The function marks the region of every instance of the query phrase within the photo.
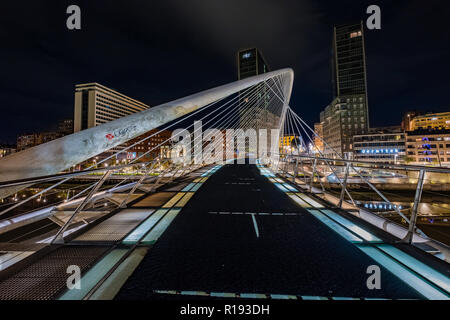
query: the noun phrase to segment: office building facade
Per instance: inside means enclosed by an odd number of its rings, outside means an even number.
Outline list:
[[[38,138],[38,134],[34,133],[27,133],[18,136],[16,141],[17,151],[17,152],[33,147],[33,146],[37,145]]]
[[[74,132],[81,131],[134,113],[144,111],[150,107],[143,103],[97,83],[77,84],[75,90],[74,119]]]
[[[126,155],[126,160],[133,160],[141,156],[140,161],[147,161],[152,160],[159,156],[161,158],[167,158],[170,156],[169,152],[169,148],[171,144],[170,140],[172,133],[170,130],[165,130],[161,131],[157,129],[154,129],[144,134],[127,142],[127,146],[131,146],[145,138],[149,137],[148,139],[139,143],[127,150]]]
[[[425,165],[443,166],[450,167],[450,130],[448,129],[433,130],[427,129],[420,129],[418,130],[410,131],[406,132],[406,161],[408,164]]]
[[[353,138],[354,154],[354,159],[356,160],[395,164],[399,164],[404,163],[406,153],[405,134],[401,127],[385,127],[381,128],[371,128],[368,134],[356,135]]]
[[[321,114],[321,122],[323,129],[323,138],[331,147],[324,146],[324,150],[327,155],[333,157],[337,157],[336,152],[348,159],[353,157],[353,135],[360,135],[368,133],[369,123],[366,72],[366,65],[363,22],[360,23],[335,26],[333,30],[332,78],[333,86],[334,98],[331,104],[327,106]]]
[[[16,142],[17,148],[17,152],[36,146],[54,140],[63,136],[61,133],[57,132],[44,132],[40,133],[29,133],[21,135],[18,136]]]
[[[410,122],[409,131],[420,130],[430,130],[428,129],[437,130],[450,130],[450,112],[444,112],[442,113],[430,113],[422,115],[418,115],[411,118]]]
[[[265,73],[271,71],[263,56],[261,52],[256,48],[247,49],[239,50],[237,54],[238,76],[238,80],[241,80],[250,77]]]
[[[4,144],[6,145],[0,145],[0,158],[5,157],[11,154],[16,152],[16,146],[14,145]]]
[[[415,119],[413,118],[422,114],[418,111],[410,111],[408,112],[407,112],[403,115],[401,125],[403,131],[411,131],[413,130],[411,126],[412,124],[412,119]]]
[[[248,99],[244,99],[240,100],[240,110],[241,116],[240,125],[242,129],[251,128],[257,129],[258,128],[275,128],[279,121],[279,117],[270,112],[267,107],[273,97],[272,93],[265,83],[260,85],[260,98],[253,101],[248,101]],[[240,80],[265,73],[271,71],[261,51],[256,48],[239,50],[237,54],[238,80]],[[258,108],[252,115],[251,120],[245,112],[245,111],[253,107],[255,103],[259,104]]]
[[[313,142],[314,140],[314,147],[315,147],[314,151],[317,153],[323,153],[324,149],[323,136],[323,124],[321,123],[315,123],[314,126],[314,130],[316,134],[314,137]]]

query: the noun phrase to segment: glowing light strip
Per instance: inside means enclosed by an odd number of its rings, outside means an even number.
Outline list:
[[[383,242],[382,240],[377,237],[366,231],[349,220],[330,210],[324,209],[326,210],[320,210],[327,216],[345,227],[349,230],[356,234],[363,239],[369,242]]]
[[[440,290],[431,285],[418,276],[412,271],[406,267],[397,262],[389,256],[376,248],[369,246],[358,246],[360,250],[361,250],[400,279],[422,295],[427,299],[436,300],[449,300],[449,296],[445,294]]]
[[[186,192],[190,190],[193,186],[195,186],[196,183],[194,183],[195,181],[194,179],[194,182],[190,183],[180,191],[185,192]],[[196,180],[198,180],[197,178]]]
[[[313,207],[318,208],[324,208],[324,206],[319,203],[311,198],[312,197],[309,197],[304,194],[300,193],[296,193],[296,195],[303,199],[305,201],[313,206]]]
[[[274,183],[275,186],[284,192],[288,192],[290,191],[281,184],[279,183]]]
[[[309,212],[315,217],[323,223],[332,230],[347,240],[353,243],[361,243],[364,241],[363,240],[352,233],[336,222],[329,218],[318,210],[312,209],[307,209],[308,213]]]
[[[450,293],[450,280],[448,277],[418,260],[412,257],[406,253],[390,245],[385,244],[376,245],[378,248],[398,261],[402,263],[428,280],[432,282],[443,289],[448,293]]]
[[[142,240],[141,243],[143,244],[147,244],[147,245],[155,243],[158,239],[171,223],[175,218],[181,210],[182,209],[171,209],[164,217],[164,219],[159,222]]]
[[[194,192],[187,192],[185,195],[176,205],[177,208],[184,207],[194,194]]]
[[[185,192],[179,192],[163,205],[162,208],[169,208],[175,205],[176,202],[182,198],[185,194]]]
[[[81,281],[82,285],[79,290],[68,290],[62,295],[57,300],[82,300],[101,279],[107,274],[111,267],[115,265],[127,252],[127,249],[115,249],[110,252],[98,262],[82,276]]]
[[[306,208],[311,208],[311,205],[310,205],[304,201],[296,195],[292,193],[288,193],[288,196],[293,200],[299,205],[303,208],[308,209]]]
[[[157,224],[168,211],[168,209],[159,209],[156,211],[148,218],[142,223],[131,233],[121,242],[124,244],[134,244],[138,242],[147,232]]]
[[[194,192],[198,191],[198,190],[202,185],[202,183],[197,183],[190,191]]]

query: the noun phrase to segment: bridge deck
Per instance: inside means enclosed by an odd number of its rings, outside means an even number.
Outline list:
[[[424,298],[381,265],[381,290],[368,290],[366,283],[369,276],[366,272],[368,265],[380,265],[351,242],[335,232],[317,218],[327,219],[324,214],[303,208],[290,198],[283,186],[260,174],[257,165],[226,165],[212,175],[194,195],[150,250],[141,263],[119,292],[115,299],[141,299],[161,297],[160,292],[178,293],[182,291],[207,292],[217,296],[248,293],[333,297],[378,298]]]

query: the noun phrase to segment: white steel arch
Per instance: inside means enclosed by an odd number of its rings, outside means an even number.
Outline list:
[[[294,74],[292,69],[286,68],[230,83],[150,108],[150,109],[137,113],[85,130],[25,150],[0,159],[0,182],[24,179],[55,174],[71,167],[105,151],[122,144],[151,130],[192,112],[214,102],[255,85],[276,77],[283,77],[282,88],[285,101],[284,102],[285,108],[289,103],[293,84]],[[15,192],[22,188],[5,188],[0,190],[0,199]]]

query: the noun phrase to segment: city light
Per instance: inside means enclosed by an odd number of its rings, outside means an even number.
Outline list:
[[[366,154],[376,154],[380,153],[387,154],[395,154],[399,153],[399,149],[365,149],[361,150],[361,153]]]

